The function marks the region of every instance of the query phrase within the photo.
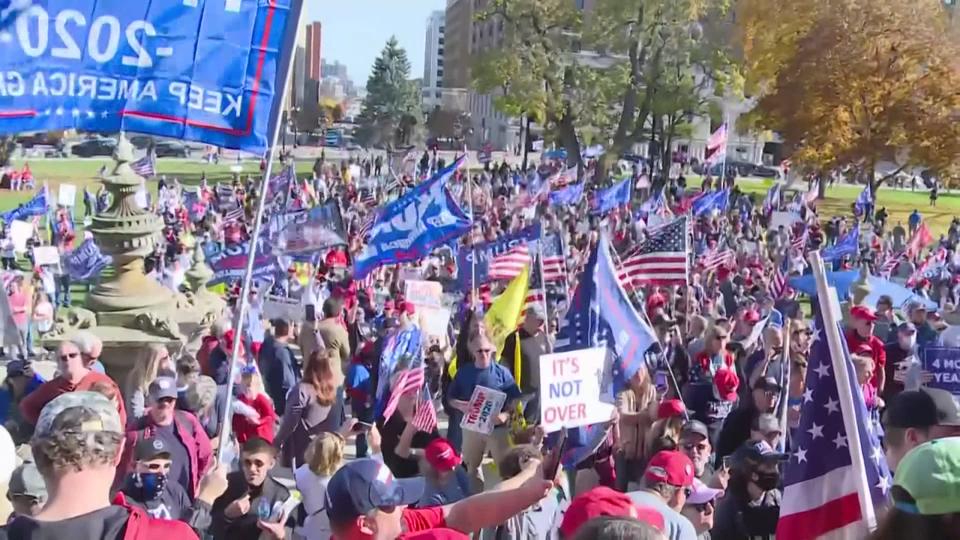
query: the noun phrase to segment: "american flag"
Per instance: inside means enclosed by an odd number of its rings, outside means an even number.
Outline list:
[[[728,267],[736,264],[736,258],[733,251],[726,247],[722,249],[718,247],[704,255],[700,263],[703,268],[704,272],[710,272],[722,267]]]
[[[929,279],[937,276],[940,272],[947,257],[947,253],[946,249],[941,247],[936,252],[929,255],[924,261],[906,281],[907,286],[914,286],[923,279]]]
[[[791,239],[791,249],[799,251],[804,252],[808,242],[809,234],[809,230],[805,228],[803,234],[795,236]]]
[[[905,256],[904,252],[896,253],[891,251],[881,263],[878,272],[881,275],[889,277],[898,266],[900,262]]]
[[[575,166],[558,172],[549,178],[547,183],[549,184],[551,189],[556,190],[577,182],[578,178],[578,168]]]
[[[136,174],[143,177],[148,178],[156,176],[156,156],[151,152],[142,158],[132,163],[131,162],[131,167]]]
[[[403,395],[418,391],[424,387],[425,379],[424,368],[422,366],[414,368],[406,369],[401,372],[392,387],[389,399],[383,412],[383,417],[385,421],[389,420],[395,412],[400,399]]]
[[[238,206],[238,207],[228,211],[224,216],[224,223],[240,222],[245,216],[243,208]]]
[[[770,281],[769,292],[774,299],[778,299],[782,297],[786,288],[787,282],[786,275],[783,269],[783,265],[776,265],[776,266]],[[784,259],[784,264],[787,264],[788,259]]]
[[[543,273],[543,280],[548,283],[566,280],[566,260],[565,262],[562,240],[558,234],[544,236],[541,241]]]
[[[685,284],[687,280],[687,219],[684,215],[654,231],[639,247],[635,254],[625,260],[617,273],[620,281],[628,292],[645,284],[664,285]]]
[[[366,239],[370,232],[376,220],[377,212],[370,212],[368,215],[359,225],[356,232],[357,236],[362,239]]]
[[[726,148],[728,140],[728,133],[727,124],[723,123],[707,140],[705,160],[707,164],[712,165],[720,161],[726,157]]]
[[[544,284],[541,278],[541,260],[538,256],[530,270],[530,276],[526,301],[525,308],[535,305],[539,305],[543,306],[546,298]]]
[[[530,250],[525,243],[495,257],[490,261],[488,269],[488,280],[511,280],[520,274],[525,268],[530,266],[531,260]]]
[[[427,394],[420,401],[417,406],[415,415],[411,422],[419,431],[431,433],[437,428],[438,424],[437,416],[435,406],[432,400]]]
[[[866,487],[870,498],[863,506],[872,514],[874,506],[882,506],[892,483],[884,453],[867,412],[846,346],[842,339],[839,326],[834,329],[842,350],[842,355],[834,360],[829,349],[824,320],[817,309],[813,346],[809,359],[809,368],[801,411],[800,424],[791,443],[793,450],[784,469],[784,487],[776,538],[780,540],[805,540],[824,537],[832,539],[861,539],[867,535],[867,525],[874,516],[862,514],[859,487]],[[845,369],[848,388],[840,395],[836,368]],[[860,476],[853,463],[854,457],[864,462],[866,477]],[[847,426],[855,429],[855,434],[848,431]],[[830,308],[839,310],[835,304]]]
[[[373,189],[367,189],[362,192],[359,202],[364,205],[368,207],[373,207],[377,206],[377,201],[376,196]]]

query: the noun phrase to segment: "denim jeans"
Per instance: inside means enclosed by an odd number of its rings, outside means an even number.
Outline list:
[[[65,275],[56,276],[56,305],[63,307],[70,307],[71,301],[71,294],[70,290],[71,280],[69,274],[63,274]]]

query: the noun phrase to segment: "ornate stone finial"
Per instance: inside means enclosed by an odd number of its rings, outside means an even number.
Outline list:
[[[860,274],[858,279],[852,284],[851,289],[852,303],[855,305],[862,305],[872,289],[869,283],[869,273],[865,264],[860,269]]]
[[[114,278],[100,283],[87,298],[87,307],[99,313],[111,312],[165,311],[173,307],[174,295],[154,280],[147,278],[144,272],[144,258],[153,253],[159,240],[164,225],[160,216],[146,211],[137,204],[136,195],[145,180],[132,169],[130,163],[133,159],[133,148],[122,133],[114,153],[115,166],[112,174],[102,181],[111,196],[111,204],[107,210],[95,216],[89,229],[104,253],[112,256],[117,273]]]
[[[202,247],[198,243],[194,248],[191,268],[185,274],[186,279],[191,289],[194,293],[198,293],[203,290],[214,274],[212,270],[206,263]]]

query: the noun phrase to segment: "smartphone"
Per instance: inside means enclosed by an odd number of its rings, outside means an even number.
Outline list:
[[[316,321],[316,310],[315,305],[311,304],[305,305],[305,317],[306,321],[312,322]]]
[[[352,432],[367,432],[371,430],[374,424],[362,422],[358,421],[351,429]]]
[[[664,371],[658,370],[655,374],[655,386],[658,391],[665,392],[668,388],[668,384],[667,375]]]
[[[728,470],[730,470],[732,463],[732,456],[728,455],[729,456],[724,456],[722,459],[722,468]]]
[[[562,457],[567,447],[567,431],[565,428],[560,431],[560,440],[552,450],[548,453],[543,462],[543,471],[544,479],[551,481],[555,479],[561,463]]]

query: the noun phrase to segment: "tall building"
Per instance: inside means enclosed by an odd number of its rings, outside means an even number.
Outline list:
[[[444,85],[445,27],[445,11],[433,11],[427,20],[425,46],[424,74],[422,81],[422,89],[423,105],[425,109],[430,110],[439,105],[442,99],[442,89]]]
[[[306,59],[307,75],[311,80],[320,81],[322,78],[322,48],[322,26],[320,22],[314,21],[306,27]]]
[[[469,88],[471,80],[470,71],[471,53],[470,49],[474,15],[473,4],[475,0],[447,0],[445,15],[444,73],[443,80],[443,88]]]
[[[337,61],[329,62],[324,59],[321,63],[321,74],[323,78],[332,77],[345,80],[349,79],[347,68],[347,66]]]

